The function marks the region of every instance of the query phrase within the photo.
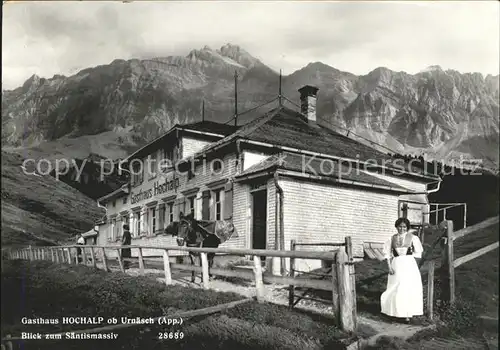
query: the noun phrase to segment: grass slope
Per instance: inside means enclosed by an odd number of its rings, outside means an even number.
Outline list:
[[[96,202],[87,197],[68,185],[49,176],[35,176],[25,174],[21,168],[23,159],[20,155],[2,152],[2,196],[1,209],[2,213],[1,234],[3,246],[27,244],[48,244],[63,241],[72,235],[89,230],[94,226],[94,221],[104,216],[104,211],[96,206]]]
[[[63,137],[54,141],[43,142],[35,146],[27,147],[4,147],[3,150],[12,153],[20,154],[24,159],[47,159],[51,161],[64,158],[70,161],[75,158],[80,159],[86,158],[89,154],[94,153],[106,158],[112,159],[125,158],[129,154],[140,146],[136,141],[133,134],[129,129],[118,129],[114,131],[110,131],[95,135],[87,135],[73,138],[69,137]]]
[[[64,316],[151,317],[174,313],[180,310],[194,310],[242,299],[241,295],[192,288],[176,285],[166,286],[148,277],[132,277],[119,272],[110,273],[84,266],[57,265],[46,261],[29,262],[17,260],[6,262],[2,268],[2,303],[1,326],[2,334],[18,335],[22,332],[57,332],[93,328],[93,325],[21,325],[20,321],[22,317],[58,318]],[[215,315],[186,319],[180,328],[152,325],[118,331],[119,339],[112,341],[90,341],[26,342],[26,345],[36,345],[38,349],[164,349],[296,349],[346,349],[339,339],[348,337],[331,324],[333,320],[290,310],[285,306],[263,303],[251,302]],[[186,336],[181,340],[158,341],[157,332],[166,332],[174,330],[183,331]]]

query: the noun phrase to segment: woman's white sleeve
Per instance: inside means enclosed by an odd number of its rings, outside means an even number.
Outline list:
[[[423,248],[423,247],[419,238],[417,237],[419,236],[414,235],[412,241],[414,249],[413,256],[416,258],[422,258]]]

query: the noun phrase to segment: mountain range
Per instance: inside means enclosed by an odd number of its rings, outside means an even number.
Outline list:
[[[76,233],[91,229],[105,214],[95,203],[95,198],[104,195],[69,181],[58,181],[51,176],[29,175],[23,172],[22,161],[27,158],[55,160],[60,157],[80,161],[102,157],[113,159],[124,158],[139,147],[166,131],[175,124],[207,120],[243,124],[275,107],[280,88],[280,75],[239,46],[228,44],[216,50],[206,47],[192,51],[186,56],[175,56],[147,59],[115,60],[109,64],[85,69],[72,76],[56,75],[48,79],[33,75],[21,86],[13,90],[2,91],[2,243],[9,245],[40,244],[57,244],[73,238]],[[461,73],[432,66],[414,75],[381,67],[361,76],[341,71],[321,62],[314,62],[281,79],[282,102],[299,110],[299,88],[308,83],[319,88],[317,106],[318,121],[336,131],[389,153],[423,155],[429,161],[450,162],[456,158],[481,159],[486,167],[498,169],[499,119],[499,77],[474,73]],[[472,214],[489,215],[498,211],[498,199],[493,189],[498,188],[498,177],[480,177],[475,185],[468,175],[456,183],[446,180],[443,189],[430,200],[469,202]],[[235,71],[237,75],[237,120],[233,119],[235,106]],[[468,188],[467,193],[456,188]],[[107,183],[113,189],[116,183]]]
[[[195,122],[204,119],[220,122],[230,122],[234,114],[235,72],[237,72],[237,92],[238,126],[272,108],[272,104],[258,107],[278,96],[280,75],[239,46],[227,44],[216,50],[206,46],[192,51],[186,56],[173,56],[148,59],[115,60],[109,64],[85,69],[71,76],[56,75],[49,79],[33,75],[21,86],[13,90],[2,91],[2,147],[29,155],[66,154],[69,148],[82,153],[96,153],[106,157],[123,158],[132,150],[153,139],[177,123]],[[438,66],[431,66],[416,74],[397,72],[381,67],[361,76],[341,71],[321,62],[314,62],[282,78],[282,93],[288,103],[298,109],[299,101],[298,89],[307,83],[319,87],[317,107],[318,120],[337,131],[371,144],[375,143],[398,153],[424,154],[426,158],[447,162],[463,157],[467,159],[481,159],[485,166],[497,169],[499,161],[499,76],[483,76],[478,73],[460,73],[454,70],[445,70]]]

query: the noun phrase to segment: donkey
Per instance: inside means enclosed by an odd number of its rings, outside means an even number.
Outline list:
[[[199,221],[194,218],[192,214],[185,215],[181,212],[179,216],[179,221],[175,221],[171,223],[165,228],[165,233],[177,236],[177,244],[181,246],[201,248],[218,248],[221,241],[215,234],[215,221]],[[189,255],[192,265],[195,265],[194,257],[200,257],[200,267],[201,265],[201,258],[200,253],[190,251]],[[209,271],[213,265],[215,253],[207,253],[207,258],[209,265]],[[195,282],[195,271],[192,272],[191,282]],[[212,279],[212,274],[208,276]]]

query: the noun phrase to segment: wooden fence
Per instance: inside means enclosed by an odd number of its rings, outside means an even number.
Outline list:
[[[264,301],[264,282],[330,291],[332,295],[333,312],[338,325],[345,331],[354,331],[357,323],[354,282],[353,284],[354,267],[346,251],[342,249],[334,252],[290,251],[251,249],[209,248],[168,247],[148,246],[96,246],[73,245],[69,246],[43,247],[31,247],[8,252],[9,259],[48,260],[58,263],[78,264],[79,260],[76,254],[71,254],[78,248],[82,248],[82,263],[96,267],[99,259],[104,270],[109,271],[109,260],[106,254],[106,250],[116,250],[119,257],[122,248],[138,249],[138,259],[140,275],[144,274],[145,260],[142,253],[143,249],[161,250],[163,254],[163,268],[166,285],[172,285],[172,269],[201,272],[203,288],[210,288],[208,259],[207,253],[218,253],[239,256],[253,256],[253,273],[249,271],[218,268],[210,268],[210,274],[228,277],[234,277],[255,281],[256,299],[260,302]],[[334,262],[335,268],[332,272],[331,278],[327,280],[321,280],[306,278],[297,278],[293,276],[278,276],[263,274],[260,257],[272,257],[289,258],[292,263],[296,259],[314,259]],[[201,258],[201,267],[170,262],[170,255],[171,251],[179,251],[199,253]],[[123,259],[117,259],[121,272],[125,271]]]
[[[429,203],[430,211],[423,214],[429,214],[429,223],[431,220],[431,216],[434,212],[434,220],[436,226],[438,223],[447,220],[447,211],[454,208],[463,207],[463,228],[467,228],[467,203]],[[442,217],[440,220],[440,215],[442,212]]]
[[[447,219],[447,230],[446,235],[443,240],[443,244],[442,265],[444,284],[445,288],[443,289],[444,295],[444,300],[448,301],[452,305],[455,301],[455,273],[454,269],[463,264],[487,253],[499,247],[499,242],[488,245],[457,259],[454,258],[454,241],[457,239],[482,229],[486,228],[499,222],[499,217],[497,216],[480,223],[455,232],[453,230],[453,221]]]
[[[345,247],[345,254],[346,260],[345,264],[348,268],[342,268],[338,261],[327,261],[327,271],[324,273],[301,271],[295,268],[295,258],[290,258],[290,276],[293,278],[297,276],[297,273],[304,275],[311,275],[319,277],[318,281],[327,279],[331,279],[338,289],[332,289],[332,300],[327,300],[306,296],[313,288],[309,287],[297,297],[295,293],[295,285],[290,284],[289,289],[289,306],[293,307],[301,300],[311,300],[331,304],[336,313],[335,317],[338,323],[342,324],[341,315],[343,314],[341,310],[344,308],[346,312],[353,312],[352,319],[356,320],[356,298],[354,266],[352,248],[352,241],[350,236],[346,236],[344,243],[299,243],[294,240],[291,241],[291,251],[296,251],[297,246],[318,246]],[[350,304],[341,304],[342,300]],[[343,287],[350,284],[348,289]],[[337,251],[343,251],[341,248]]]

